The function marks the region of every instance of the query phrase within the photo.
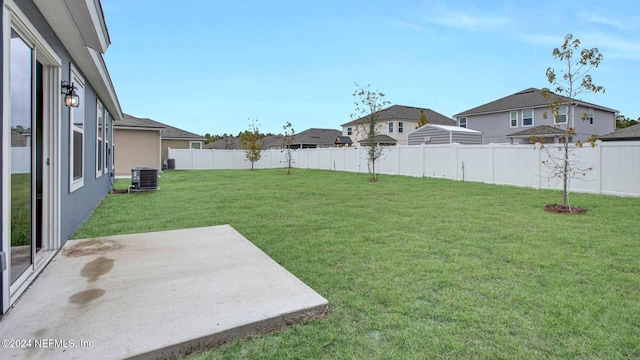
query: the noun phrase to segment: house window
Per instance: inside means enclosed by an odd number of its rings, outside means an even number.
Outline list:
[[[518,125],[518,112],[516,111],[511,111],[510,114],[510,127],[513,128],[517,127]]]
[[[111,163],[111,150],[110,145],[112,141],[111,127],[112,119],[111,115],[106,111],[105,112],[105,155],[104,174],[107,174]]]
[[[594,124],[594,109],[592,108],[591,107],[588,111],[588,119],[589,125],[593,126]]]
[[[403,122],[398,122],[398,133],[403,133]]]
[[[96,123],[96,178],[100,177],[103,174],[104,164],[104,106],[97,100]]]
[[[193,149],[201,149],[201,142],[199,141],[191,141],[190,144],[190,148]]]
[[[463,128],[467,128],[467,117],[460,117],[459,120],[459,126]]]
[[[393,122],[390,122],[389,121],[388,126],[389,133],[393,133]]]
[[[555,124],[566,124],[567,122],[567,117],[568,119],[567,113],[568,109],[567,106],[560,106],[558,109],[558,114],[555,120]]]
[[[352,129],[353,128],[349,127],[347,129],[347,136],[353,135],[352,134]]]
[[[529,109],[531,110],[523,110],[522,113],[522,126],[533,126],[534,121],[533,114],[533,110]]]
[[[71,77],[70,81],[76,86],[76,92],[79,98],[79,107],[70,107],[70,133],[71,137],[70,146],[70,192],[73,192],[84,185],[84,81],[77,73],[72,66],[71,73]]]

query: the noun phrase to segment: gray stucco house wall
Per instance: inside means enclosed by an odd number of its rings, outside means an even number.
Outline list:
[[[557,124],[548,105],[550,101],[544,98],[539,89],[530,88],[497,100],[454,115],[459,126],[465,126],[470,129],[477,130],[484,134],[484,143],[530,143],[529,139],[521,138],[509,138],[508,135],[532,128],[544,125],[557,127],[563,129],[567,128],[565,124]],[[586,140],[593,135],[605,135],[615,130],[615,118],[617,110],[611,109],[598,105],[570,99],[565,97],[560,97],[569,112],[571,105],[575,103],[573,117],[567,115],[569,126],[574,127],[575,131],[572,141]],[[529,115],[527,111],[532,111],[533,116],[532,125],[524,124],[524,115]],[[593,115],[593,122],[582,120],[583,114]],[[517,116],[514,120],[515,126],[512,126],[512,115]]]
[[[61,185],[60,202],[61,206],[60,227],[62,244],[68,240],[90,215],[102,199],[111,188],[110,176],[102,176],[96,179],[95,170],[96,149],[94,145],[96,140],[96,106],[98,97],[90,83],[86,81],[87,77],[79,68],[41,14],[32,1],[24,0],[14,0],[17,4],[62,60],[61,79],[66,80],[70,79],[70,65],[71,63],[85,80],[84,117],[84,134],[85,138],[84,155],[84,185],[70,194],[69,189],[70,178],[68,174],[70,167],[70,146],[61,146]],[[60,128],[62,144],[69,144],[70,138],[69,107],[61,106]],[[113,128],[111,123],[109,128],[111,132]]]
[[[91,214],[111,188],[113,179],[113,120],[122,119],[122,112],[112,83],[102,57],[110,42],[104,21],[101,1],[30,0],[1,0],[0,32],[2,36],[2,60],[0,108],[3,114],[0,142],[3,159],[0,200],[3,208],[0,249],[9,265],[0,278],[0,315],[7,311],[10,306],[38,275],[55,254]],[[31,206],[32,218],[31,233],[40,233],[42,243],[30,246],[33,260],[17,281],[12,272],[11,256],[20,249],[12,243],[11,186],[15,174],[26,173],[32,184],[44,187],[37,201],[34,191],[30,193],[32,205],[42,201],[42,209]],[[14,145],[7,140],[14,135],[12,102],[7,101],[18,87],[8,77],[14,66],[13,59],[19,51],[13,48],[15,39],[16,49],[29,49],[31,60],[38,70],[30,74],[32,81],[25,80],[19,84],[37,84],[26,89],[36,110],[26,117],[32,139],[24,150],[37,160],[20,173],[14,172],[12,166],[19,163],[14,156]],[[82,129],[82,177],[71,186],[73,150],[72,134],[80,134],[72,129],[71,118],[72,109],[82,109],[83,125],[74,127]],[[64,105],[62,81],[72,82],[72,70],[82,82],[81,107],[71,108]],[[102,114],[104,130],[98,135],[98,113]],[[36,214],[43,214],[44,220],[39,220]],[[11,128],[11,137],[6,135]],[[33,168],[39,173],[36,177]]]
[[[426,124],[408,134],[408,145],[437,144],[449,144],[453,143],[466,144],[483,144],[483,134],[478,131],[459,127],[430,124]]]

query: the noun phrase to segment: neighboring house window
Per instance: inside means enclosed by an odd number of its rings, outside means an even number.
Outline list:
[[[534,121],[533,116],[533,110],[523,110],[522,113],[522,125],[525,126],[533,126]]]
[[[518,112],[516,111],[511,111],[510,114],[510,127],[513,128],[517,127],[518,125]]]
[[[201,149],[201,142],[197,141],[191,141],[190,144],[190,148],[193,149]]]
[[[353,128],[349,127],[347,129],[347,136],[353,135],[352,134],[352,129]]]
[[[403,122],[398,122],[398,133],[403,133]]]
[[[100,177],[103,173],[104,165],[104,106],[97,100],[96,123],[96,178]]]
[[[460,117],[459,120],[459,126],[463,128],[467,128],[467,117]]]
[[[393,122],[390,122],[389,121],[388,126],[389,133],[393,133]]]
[[[84,185],[84,81],[76,72],[72,67],[70,80],[76,87],[76,92],[79,98],[79,107],[70,107],[70,131],[71,135],[70,144],[70,192],[73,192]]]
[[[593,126],[594,124],[594,109],[592,108],[590,108],[588,114],[588,119],[589,125]]]
[[[566,106],[560,106],[558,109],[558,115],[555,120],[555,123],[558,124],[566,124],[568,116],[567,115],[568,107]]]

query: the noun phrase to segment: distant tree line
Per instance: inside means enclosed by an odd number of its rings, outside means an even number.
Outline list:
[[[212,135],[209,133],[204,134],[205,139],[206,137],[205,144],[212,143],[216,141],[233,137],[241,138],[243,135],[246,136],[250,134],[253,134],[248,130],[244,130],[246,131],[240,131],[237,135],[229,134],[225,133],[221,135],[216,134]],[[258,134],[260,138],[261,139],[262,139],[268,136],[280,136],[283,134],[264,133],[260,133]]]
[[[636,124],[640,121],[639,117],[638,120],[634,120],[630,118],[628,118],[621,114],[620,114],[616,116],[616,128],[620,129],[628,127]]]

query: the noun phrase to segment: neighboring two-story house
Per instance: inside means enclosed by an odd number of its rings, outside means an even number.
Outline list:
[[[416,107],[397,105],[393,105],[380,111],[378,121],[377,131],[380,136],[387,136],[397,141],[397,145],[408,145],[407,135],[417,127],[421,114],[422,109],[429,123],[434,124],[456,126],[456,121],[430,109]],[[355,145],[365,138],[364,131],[360,130],[367,120],[363,117],[349,122],[342,125],[342,136],[349,136]]]
[[[574,128],[575,133],[570,141],[586,140],[593,135],[600,135],[607,134],[615,130],[615,119],[617,110],[558,95],[552,94],[550,99],[545,98],[540,89],[530,88],[454,115],[459,126],[479,131],[484,133],[484,143],[530,143],[532,136],[543,138],[546,143],[555,143],[559,142],[567,126]],[[548,104],[558,99],[562,101],[557,118],[553,115]]]

